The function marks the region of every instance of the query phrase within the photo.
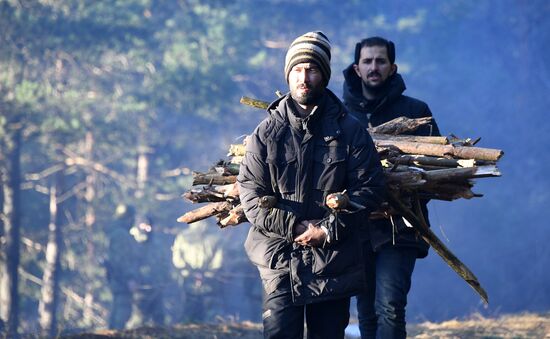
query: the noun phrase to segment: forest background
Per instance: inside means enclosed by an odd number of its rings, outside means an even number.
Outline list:
[[[485,308],[477,296],[435,253],[417,263],[408,309],[409,321],[437,321],[479,313],[488,316],[526,311],[543,312],[550,310],[550,245],[550,228],[545,213],[550,205],[550,181],[544,169],[549,160],[550,123],[545,115],[550,105],[549,2],[509,0],[409,1],[234,0],[195,0],[163,1],[137,0],[85,2],[66,0],[1,0],[0,7],[0,199],[1,206],[0,317],[26,334],[49,329],[104,328],[112,300],[105,271],[108,236],[117,204],[135,205],[139,217],[151,216],[171,265],[166,306],[170,323],[190,321],[190,280],[200,279],[205,288],[200,299],[206,310],[201,321],[229,318],[258,321],[260,296],[256,272],[247,260],[242,247],[248,224],[222,230],[208,220],[193,228],[174,222],[178,216],[195,207],[184,202],[179,195],[191,187],[191,170],[206,171],[214,162],[225,157],[229,144],[239,142],[266,116],[263,111],[239,105],[241,95],[271,101],[276,90],[287,91],[282,71],[284,55],[292,38],[311,30],[323,30],[332,42],[332,79],[328,87],[341,97],[342,70],[352,62],[354,45],[359,39],[377,34],[395,41],[398,67],[408,87],[406,94],[427,101],[443,133],[482,139],[478,145],[506,151],[499,164],[503,177],[480,180],[473,189],[485,197],[459,201],[430,203],[432,228],[471,269],[488,292],[491,304]],[[209,249],[198,249],[181,240],[191,238],[190,231],[196,239],[208,239]],[[207,259],[185,263],[185,252],[208,251]]]

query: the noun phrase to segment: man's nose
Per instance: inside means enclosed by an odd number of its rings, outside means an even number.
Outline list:
[[[306,70],[301,70],[298,74],[298,78],[299,82],[307,82],[309,78],[308,71]]]

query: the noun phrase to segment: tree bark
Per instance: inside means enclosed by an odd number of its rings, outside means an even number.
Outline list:
[[[234,226],[246,221],[247,221],[246,217],[244,213],[243,207],[239,204],[239,205],[235,207],[229,211],[227,216],[223,218],[222,218],[218,221],[218,225],[222,228],[229,226]]]
[[[496,167],[496,166],[493,165],[489,166],[472,167],[464,168],[456,168],[442,169],[423,172],[423,176],[427,181],[428,183],[442,181],[457,181],[474,178],[493,177],[500,176],[501,174]]]
[[[402,188],[409,188],[418,187],[423,185],[427,182],[422,178],[422,173],[417,171],[412,171],[396,172],[386,171],[384,172],[388,186],[396,186]]]
[[[215,202],[224,201],[228,199],[232,199],[234,200],[239,198],[238,186],[235,182],[234,184],[223,185],[217,186],[209,186],[203,187],[199,189],[193,189],[183,194],[184,198],[194,203],[211,202]]]
[[[92,241],[94,233],[94,228],[96,217],[94,205],[95,193],[96,171],[87,171],[86,178],[86,187],[84,196],[85,206],[85,227],[88,238],[86,243],[87,263],[90,268],[94,266],[93,262],[95,257],[95,252],[94,241]],[[83,299],[85,301],[82,305],[82,315],[83,325],[87,327],[93,326],[94,316],[94,312],[92,307],[94,303],[94,296],[93,277],[90,270],[86,270],[88,281],[85,287],[85,295]],[[85,137],[84,148],[84,153],[87,159],[93,162],[94,134],[88,130]]]
[[[193,186],[198,185],[223,185],[232,184],[236,182],[236,175],[223,175],[208,173],[193,172]]]
[[[214,202],[207,205],[186,213],[178,218],[176,222],[188,223],[188,224],[205,219],[212,216],[217,215],[224,212],[228,212],[232,207],[231,203],[225,201],[223,202]]]
[[[18,270],[20,259],[20,209],[21,163],[21,126],[16,126],[5,134],[2,144],[5,150],[3,163],[0,168],[1,181],[3,185],[3,201],[1,218],[3,229],[4,244],[2,244],[2,252],[0,272],[0,317],[4,323],[5,331],[8,337],[17,337],[17,329],[19,324],[18,289]]]
[[[444,145],[449,144],[449,139],[444,136],[426,136],[404,135],[392,135],[376,133],[371,133],[372,140],[391,140],[411,142],[417,142],[433,144],[437,144]]]
[[[472,167],[481,163],[472,159],[471,160],[457,159],[452,159],[436,157],[421,156],[415,155],[401,155],[403,156],[387,158],[391,163],[396,164],[411,166],[426,166],[449,167],[455,168],[460,167]]]
[[[388,134],[392,135],[405,134],[412,132],[419,128],[421,126],[429,123],[432,119],[431,117],[427,117],[415,119],[411,119],[404,117],[397,118],[375,127],[368,128],[369,134]]]
[[[464,146],[456,147],[452,145],[442,145],[422,143],[391,140],[374,140],[375,144],[377,148],[398,148],[402,153],[411,154],[419,154],[440,157],[451,156],[463,159],[470,159],[492,161],[494,162],[499,160],[503,154],[503,150]]]
[[[46,251],[46,264],[43,276],[43,283],[41,293],[41,299],[39,303],[39,322],[44,336],[51,337],[55,337],[57,330],[57,310],[59,302],[59,286],[60,264],[60,253],[62,241],[60,215],[58,210],[57,189],[59,183],[57,180],[50,189],[50,201],[49,205],[50,209],[49,236]]]
[[[243,96],[240,100],[240,103],[257,108],[262,109],[267,109],[269,105],[269,102],[264,101],[247,97]]]

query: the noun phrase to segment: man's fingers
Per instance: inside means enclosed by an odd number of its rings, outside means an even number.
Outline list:
[[[319,245],[323,243],[324,237],[326,237],[325,233],[319,228],[314,226],[309,222],[308,229],[303,233],[295,238],[294,241],[299,244],[305,246],[315,246]]]
[[[332,209],[340,209],[344,208],[348,205],[349,201],[349,198],[343,193],[332,193],[327,196],[325,202],[327,206],[328,207]]]

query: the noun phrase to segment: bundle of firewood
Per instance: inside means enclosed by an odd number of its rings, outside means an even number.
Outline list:
[[[402,117],[369,129],[385,173],[388,191],[387,202],[383,203],[379,210],[372,213],[370,218],[388,218],[393,215],[401,216],[435,251],[462,279],[476,291],[484,302],[488,304],[488,296],[476,277],[466,265],[460,261],[430,229],[421,209],[421,201],[426,199],[453,200],[461,198],[467,199],[483,196],[473,192],[474,179],[488,177],[496,177],[501,175],[495,163],[504,155],[502,150],[476,147],[480,139],[461,139],[455,136],[444,136],[428,137],[411,135],[419,127],[430,122],[431,118],[409,119]],[[247,221],[240,203],[238,188],[236,182],[240,163],[245,152],[246,139],[241,145],[231,145],[228,156],[229,160],[221,160],[206,173],[193,172],[193,188],[184,194],[184,198],[194,203],[208,203],[204,206],[186,213],[178,218],[179,222],[192,223],[215,215],[219,227],[238,224]],[[268,103],[243,97],[242,103],[263,109],[267,108]]]
[[[473,179],[500,176],[496,163],[503,156],[503,150],[483,148],[473,146],[480,140],[460,139],[454,136],[445,136],[427,137],[409,135],[422,125],[429,123],[432,118],[410,119],[402,117],[369,129],[382,163],[386,177],[388,188],[394,195],[406,202],[411,195],[424,199],[436,199],[449,201],[460,198],[468,199],[483,196],[472,192]],[[186,213],[179,218],[177,222],[192,223],[215,215],[219,227],[239,224],[246,221],[239,199],[238,189],[236,183],[240,162],[245,151],[246,138],[244,143],[230,146],[228,160],[221,160],[205,173],[193,172],[193,188],[182,196],[193,203],[208,203],[203,206]],[[373,213],[373,218],[394,213],[388,204],[384,204],[380,211]],[[240,101],[256,107],[264,108],[267,106],[265,102],[244,98]]]

